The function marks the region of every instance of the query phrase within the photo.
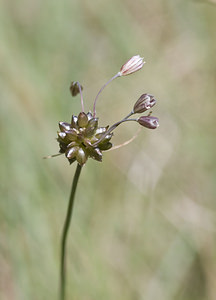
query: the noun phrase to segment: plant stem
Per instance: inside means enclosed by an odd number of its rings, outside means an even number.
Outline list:
[[[72,185],[67,212],[66,218],[64,224],[62,235],[61,246],[61,260],[60,279],[60,300],[65,300],[65,296],[66,276],[66,248],[67,236],[71,220],[75,195],[77,185],[82,167],[79,163],[77,166],[73,180]]]
[[[95,117],[96,113],[96,105],[98,98],[100,94],[107,85],[116,78],[121,76],[119,71],[118,73],[111,78],[107,83],[105,83],[99,91],[97,95],[96,96],[93,107],[93,117]]]
[[[83,99],[82,88],[79,82],[77,82],[79,89],[79,91],[81,99],[81,104],[82,112],[84,112],[84,103]]]
[[[95,142],[92,146],[96,146],[110,133],[118,126],[124,122],[131,121],[137,121],[137,119],[128,119],[130,116],[134,114],[133,111],[132,112],[128,114],[125,118],[120,121],[119,121],[114,124],[101,136],[99,140]]]

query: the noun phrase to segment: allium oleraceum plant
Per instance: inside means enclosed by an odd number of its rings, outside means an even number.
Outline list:
[[[146,115],[137,117],[139,118],[131,118],[132,115],[144,113],[154,106],[156,103],[154,96],[146,93],[141,95],[134,105],[132,111],[124,118],[111,126],[99,127],[98,123],[99,123],[98,117],[96,117],[96,105],[100,94],[109,83],[116,78],[129,75],[141,69],[145,63],[139,55],[135,55],[128,60],[121,68],[119,72],[110,79],[99,91],[95,99],[93,106],[93,112],[84,113],[84,104],[82,92],[83,88],[79,82],[72,81],[70,88],[70,90],[73,97],[80,93],[82,110],[77,117],[72,114],[71,123],[59,122],[59,128],[57,141],[58,141],[60,149],[58,154],[48,157],[53,157],[64,153],[70,164],[77,162],[77,166],[73,180],[66,218],[63,229],[61,244],[61,256],[60,279],[60,300],[65,300],[66,272],[66,248],[67,236],[72,214],[74,199],[77,185],[82,167],[87,161],[89,157],[100,162],[102,161],[103,151],[107,151],[113,147],[111,140],[116,127],[125,122],[134,121],[144,127],[151,129],[156,129],[159,125],[158,118],[151,116],[151,112]]]

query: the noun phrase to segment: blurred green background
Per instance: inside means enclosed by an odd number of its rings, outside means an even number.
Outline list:
[[[106,1],[62,0],[24,0],[16,1],[0,0],[0,132],[1,136],[0,159],[1,188],[0,213],[0,300],[37,300],[58,299],[60,237],[65,216],[75,165],[70,166],[64,156],[43,161],[42,156],[58,153],[58,145],[55,139],[59,121],[69,121],[72,115],[80,112],[80,97],[71,98],[69,87],[71,80],[78,80],[83,84],[86,110],[92,109],[93,100],[100,87],[119,70],[122,64],[133,55],[140,54],[147,62],[142,70],[132,75],[118,79],[105,89],[98,102],[97,111],[102,126],[113,123],[126,115],[140,95],[145,92],[153,94],[158,101],[153,114],[160,118],[160,126],[155,132],[143,128],[135,142],[120,149],[104,154],[103,164],[89,159],[81,174],[68,244],[68,299],[91,300],[103,299],[136,300],[215,300],[216,282],[216,144],[215,136],[216,96],[216,7],[213,2],[177,0],[112,0]],[[119,144],[132,137],[140,126],[131,123],[122,125],[115,133],[114,143]]]

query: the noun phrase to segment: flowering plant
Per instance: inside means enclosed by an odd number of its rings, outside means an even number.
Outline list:
[[[81,107],[82,109],[78,116],[72,115],[71,122],[59,122],[59,128],[57,140],[59,144],[59,154],[53,155],[46,158],[64,154],[68,160],[70,164],[77,161],[77,166],[73,180],[71,192],[69,200],[68,208],[62,235],[61,249],[60,300],[64,300],[65,298],[66,261],[66,248],[67,236],[71,220],[72,213],[75,194],[81,170],[89,158],[91,158],[101,162],[102,160],[103,151],[107,151],[113,147],[111,140],[114,130],[122,123],[130,121],[134,121],[138,123],[142,126],[153,130],[159,126],[158,118],[151,116],[151,112],[147,115],[136,118],[131,118],[132,115],[139,114],[145,112],[154,106],[156,103],[154,96],[146,93],[140,96],[134,105],[130,113],[125,117],[111,126],[99,127],[99,120],[96,116],[96,105],[99,95],[108,84],[113,80],[119,77],[129,75],[141,69],[145,63],[139,55],[135,55],[128,60],[121,68],[119,72],[110,79],[99,91],[95,99],[93,106],[93,112],[84,113],[84,104],[82,92],[83,88],[79,82],[72,81],[70,88],[72,96],[81,95]]]

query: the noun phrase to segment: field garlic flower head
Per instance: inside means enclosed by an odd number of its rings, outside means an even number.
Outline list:
[[[58,136],[57,140],[59,143],[60,149],[60,153],[65,153],[66,158],[69,160],[70,164],[77,160],[80,165],[84,165],[87,160],[89,156],[90,157],[98,161],[102,161],[102,151],[110,149],[113,145],[109,142],[112,136],[112,133],[106,134],[108,127],[98,127],[98,118],[94,118],[91,112],[86,113],[82,112],[77,116],[79,117],[73,115],[72,118],[71,123],[59,122],[60,131],[58,132]],[[93,144],[98,142],[102,135],[104,136],[97,145],[98,146],[93,146]]]
[[[125,117],[111,126],[99,127],[98,122],[98,117],[96,117],[96,104],[99,96],[103,90],[110,82],[119,77],[131,74],[141,69],[144,64],[143,58],[138,55],[135,55],[130,58],[121,68],[119,72],[114,75],[110,80],[102,86],[95,98],[93,106],[93,112],[84,113],[84,103],[82,91],[83,89],[82,85],[77,81],[72,81],[70,88],[71,94],[73,97],[80,94],[81,102],[81,111],[78,116],[72,115],[71,123],[63,122],[59,122],[59,128],[57,140],[59,144],[59,154],[47,157],[47,158],[56,156],[64,153],[70,164],[77,161],[80,166],[84,165],[89,157],[100,162],[102,161],[102,153],[112,148],[111,139],[113,135],[113,131],[122,123],[130,121],[134,121],[138,123],[142,126],[153,130],[159,126],[158,118],[150,116],[151,112],[146,116],[141,116],[137,118],[131,118],[132,115],[145,112],[154,106],[156,103],[154,96],[146,93],[141,95],[134,105],[130,113]]]

